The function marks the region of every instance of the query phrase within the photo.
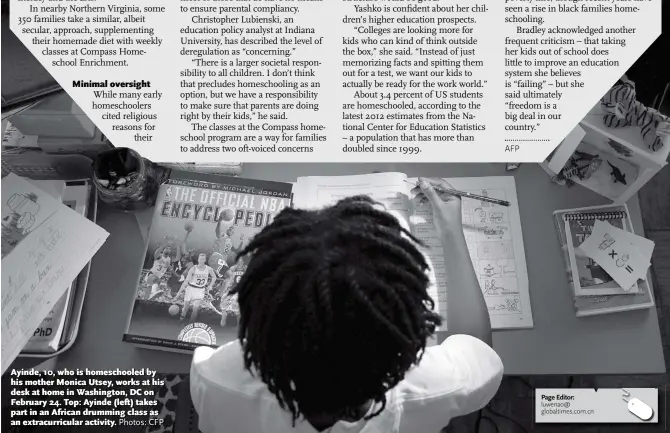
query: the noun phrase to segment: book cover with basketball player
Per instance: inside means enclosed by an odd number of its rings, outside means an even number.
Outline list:
[[[247,268],[246,260],[236,261],[237,253],[283,209],[292,205],[292,184],[178,171],[173,170],[165,183],[160,186],[148,236],[145,255],[126,331],[122,340],[148,348],[190,352],[200,345],[219,346],[237,338],[238,308],[236,296],[229,294]]]

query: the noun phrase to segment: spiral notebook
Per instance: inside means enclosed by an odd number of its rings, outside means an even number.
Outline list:
[[[555,224],[566,266],[566,270],[569,282],[572,287],[574,302],[578,317],[630,310],[634,310],[653,307],[654,301],[647,280],[639,280],[634,288],[627,292],[622,288],[599,266],[591,259],[580,253],[579,246],[590,235],[596,220],[603,220],[618,228],[634,233],[627,206],[623,205],[609,205],[554,211]]]

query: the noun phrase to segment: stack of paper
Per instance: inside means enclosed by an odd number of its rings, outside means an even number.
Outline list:
[[[554,212],[555,224],[570,285],[577,317],[582,317],[645,309],[654,307],[654,297],[646,275],[654,245],[653,241],[635,235],[627,205],[610,204],[583,208],[559,210]],[[636,250],[642,257],[636,256],[635,262],[627,263],[632,259],[629,250]],[[613,267],[620,269],[626,274],[622,277]],[[616,241],[616,249],[611,248]],[[637,280],[628,285],[637,276]]]
[[[62,297],[72,282],[106,240],[108,233],[86,218],[68,207],[25,179],[11,174],[2,179],[2,297],[1,304],[2,326],[1,352],[3,373],[17,356],[42,322]]]

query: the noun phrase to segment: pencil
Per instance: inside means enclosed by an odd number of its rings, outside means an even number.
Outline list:
[[[463,197],[495,204],[502,206],[509,207],[510,203],[507,201],[471,193],[457,190],[453,189],[448,189],[433,185],[433,187],[436,191],[441,193],[445,193],[463,198]],[[419,183],[415,184],[412,182],[405,180],[406,182],[414,185],[419,188]]]

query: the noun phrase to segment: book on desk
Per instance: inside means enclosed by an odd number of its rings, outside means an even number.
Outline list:
[[[596,220],[606,221],[613,226],[624,230],[630,233],[634,233],[628,209],[625,204],[606,205],[554,211],[554,220],[568,279],[572,294],[577,317],[581,317],[644,309],[655,306],[653,295],[646,279],[640,279],[632,289],[626,291],[592,259],[579,253],[579,245],[590,235]]]
[[[288,183],[255,180],[186,171],[172,170],[167,180],[160,186],[148,234],[139,276],[123,341],[145,348],[183,352],[192,352],[198,345],[219,346],[237,338],[237,296],[229,294],[246,268],[246,260],[236,261],[236,253],[283,209],[291,206],[292,185]],[[206,255],[199,263],[200,254]]]

